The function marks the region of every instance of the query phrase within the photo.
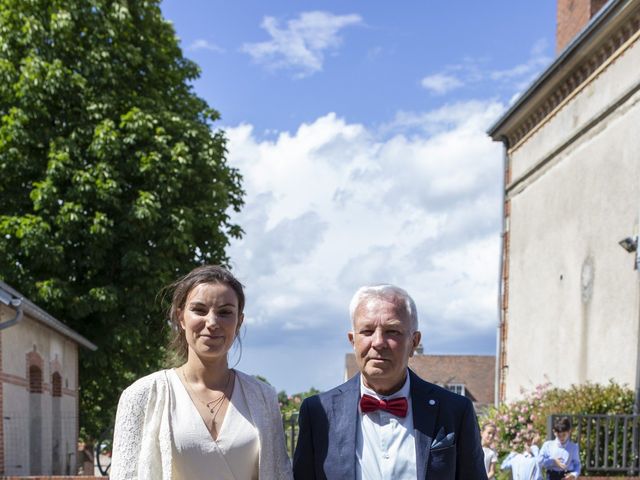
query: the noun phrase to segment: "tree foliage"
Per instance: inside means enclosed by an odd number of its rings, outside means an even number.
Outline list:
[[[193,93],[191,82],[199,76],[198,66],[183,57],[173,27],[162,18],[158,0],[0,0],[0,277],[100,347],[97,352],[81,351],[81,420],[85,435],[95,436],[110,424],[120,391],[134,379],[161,366],[167,330],[155,295],[161,287],[197,265],[208,262],[225,263],[228,239],[242,234],[227,214],[243,205],[240,174],[226,164],[225,134],[211,129],[219,114]]]

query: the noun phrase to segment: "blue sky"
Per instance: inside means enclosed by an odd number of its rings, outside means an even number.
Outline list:
[[[345,335],[349,328],[348,303],[354,291],[363,284],[389,282],[405,287],[417,302],[425,352],[494,354],[496,333],[502,148],[487,137],[485,131],[554,57],[555,1],[449,1],[366,2],[165,0],[162,4],[164,16],[173,23],[185,54],[202,68],[202,77],[193,84],[196,92],[223,115],[217,127],[225,130],[229,141],[228,161],[245,175],[246,207],[233,218],[245,229],[245,236],[228,249],[234,271],[247,287],[247,303],[242,358],[237,368],[266,377],[277,389],[292,393],[315,387],[324,390],[342,381],[345,353],[352,351]]]

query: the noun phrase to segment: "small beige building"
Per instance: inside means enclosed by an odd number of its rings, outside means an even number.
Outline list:
[[[0,280],[0,419],[0,475],[32,475],[75,474],[78,436],[78,346],[94,350],[96,346],[22,296],[10,286]]]
[[[560,387],[589,382],[607,383],[611,379],[639,389],[640,292],[638,271],[634,270],[634,255],[621,247],[620,242],[629,250],[636,249],[640,211],[640,0],[558,0],[558,55],[554,62],[543,72],[488,132],[494,140],[502,141],[505,147],[501,322],[499,328],[497,382],[499,399],[506,402],[521,395],[521,388],[530,389],[547,382]]]

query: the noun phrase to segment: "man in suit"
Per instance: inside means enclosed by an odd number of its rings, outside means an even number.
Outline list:
[[[423,380],[408,369],[408,361],[421,340],[415,303],[403,289],[390,285],[364,286],[355,293],[350,305],[352,329],[347,336],[353,346],[360,373],[345,383],[327,392],[306,399],[301,406],[299,418],[299,436],[293,462],[294,476],[296,480],[396,480],[413,479],[440,480],[486,480],[479,430],[472,404],[469,400]]]

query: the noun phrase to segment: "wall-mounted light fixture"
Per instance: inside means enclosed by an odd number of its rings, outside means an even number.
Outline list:
[[[638,243],[638,237],[627,237],[620,241],[619,240],[619,245],[623,248],[628,252],[631,253],[637,251]]]
[[[640,271],[640,252],[638,248],[639,236],[635,236],[633,237],[627,237],[618,242],[621,247],[624,248],[627,252],[631,253],[635,252],[635,257],[634,268]]]

